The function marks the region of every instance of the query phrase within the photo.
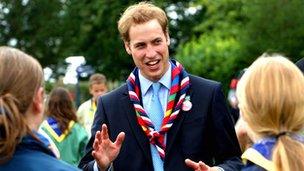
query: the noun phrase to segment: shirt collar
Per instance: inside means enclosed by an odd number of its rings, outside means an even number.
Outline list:
[[[147,93],[150,87],[153,83],[153,82],[146,78],[142,75],[140,69],[138,73],[139,77],[139,80],[141,88],[141,92],[143,96]],[[167,71],[166,72],[158,82],[159,82],[169,90],[170,90],[171,84],[171,73],[172,67],[170,62],[169,61],[169,66]]]

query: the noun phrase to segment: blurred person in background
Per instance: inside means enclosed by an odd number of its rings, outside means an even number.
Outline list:
[[[252,146],[252,142],[248,135],[244,125],[245,125],[243,120],[239,113],[238,102],[237,96],[236,93],[236,89],[239,81],[244,73],[246,72],[247,68],[245,68],[237,73],[237,76],[232,79],[230,85],[230,87],[227,98],[229,102],[230,106],[230,111],[234,120],[235,124],[235,129],[239,143],[240,147],[243,153],[248,147]]]
[[[91,135],[91,127],[93,123],[94,117],[97,107],[97,101],[98,97],[104,94],[108,91],[107,83],[107,79],[106,78],[103,74],[98,73],[94,73],[96,74],[91,75],[89,79],[89,92],[92,96],[92,98],[86,101],[80,105],[77,111],[77,115],[79,123],[84,126],[89,136]]]
[[[77,166],[83,154],[84,154],[85,146],[88,140],[87,134],[84,128],[77,122],[77,118],[71,97],[70,97],[69,93],[66,89],[61,87],[57,87],[52,90],[47,101],[46,114],[48,116],[41,126],[43,131],[45,131],[53,141],[57,147],[60,153],[60,159],[69,163],[75,166]]]
[[[234,121],[235,124],[239,118],[239,114],[238,101],[236,95],[236,89],[238,82],[244,73],[247,69],[248,68],[245,68],[238,72],[236,76],[231,80],[230,84],[227,98],[229,103],[230,111]]]

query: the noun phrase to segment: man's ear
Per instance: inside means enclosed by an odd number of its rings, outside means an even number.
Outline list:
[[[166,34],[166,39],[167,43],[166,41],[168,47],[170,44],[170,37],[168,31]]]
[[[35,114],[39,114],[43,112],[44,108],[44,91],[43,87],[39,87],[39,88],[35,94],[34,96],[33,103],[33,111]]]
[[[128,54],[131,55],[130,43],[128,42],[124,42],[125,49]]]

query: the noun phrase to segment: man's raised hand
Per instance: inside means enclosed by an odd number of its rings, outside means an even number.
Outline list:
[[[125,133],[124,132],[120,132],[116,138],[115,142],[112,142],[109,138],[108,130],[106,124],[103,124],[102,127],[101,131],[97,131],[95,137],[94,143],[93,144],[93,148],[92,155],[97,163],[100,170],[105,170],[110,166],[111,162],[115,160],[119,153],[123,142],[125,137]]]

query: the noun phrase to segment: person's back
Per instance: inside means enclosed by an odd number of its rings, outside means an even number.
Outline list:
[[[12,171],[14,170],[31,171],[52,170],[50,171],[63,170],[77,170],[77,168],[73,167],[70,165],[62,161],[58,160],[50,150],[42,143],[30,136],[27,136],[23,138],[22,142],[18,145],[15,153],[12,159],[9,161],[5,163],[0,165],[0,170],[3,171]]]
[[[43,71],[39,63],[32,57],[16,49],[7,47],[0,47],[0,129],[0,171],[23,170],[37,171],[46,170],[54,171],[59,170],[78,170],[78,169],[63,162],[56,159],[54,154],[48,147],[45,138],[37,132],[40,125],[44,117],[43,113],[44,107]]]
[[[256,60],[249,68],[239,82],[237,89],[237,95],[239,102],[239,107],[243,118],[247,125],[247,131],[250,138],[254,141],[254,145],[246,150],[242,156],[246,163],[243,171],[264,170],[287,171],[300,171],[304,170],[304,137],[301,133],[304,127],[304,77],[300,70],[289,60],[281,56],[275,56],[267,57],[262,57]]]
[[[84,149],[87,142],[88,138],[87,134],[85,130],[77,121],[77,117],[75,111],[73,107],[72,101],[66,89],[59,87],[53,90],[50,94],[47,107],[46,113],[49,117],[42,123],[42,128],[51,138],[57,147],[60,153],[60,159],[69,163],[77,167],[79,161],[84,153]]]

